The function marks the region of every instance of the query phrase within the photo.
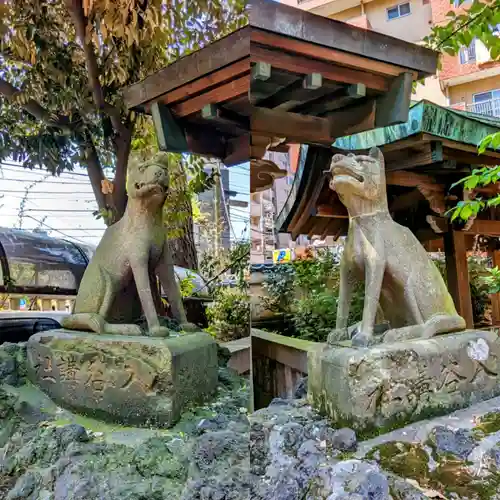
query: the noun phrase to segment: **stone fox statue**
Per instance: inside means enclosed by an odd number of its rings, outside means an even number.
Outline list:
[[[83,277],[76,299],[73,314],[63,320],[63,327],[74,330],[92,331],[99,334],[142,335],[141,328],[136,324],[144,313],[150,336],[168,336],[169,330],[159,324],[158,313],[161,308],[161,299],[156,280],[157,273],[170,303],[174,317],[182,324],[186,324],[186,318],[178,285],[175,279],[174,269],[167,246],[166,229],[163,224],[162,213],[169,187],[168,162],[165,154],[160,153],[150,161],[130,168],[127,182],[128,202],[124,216],[116,223],[107,228]]]
[[[408,338],[427,338],[443,333],[465,329],[465,320],[457,314],[453,301],[437,268],[417,239],[409,229],[396,223],[391,217],[388,210],[383,156],[377,148],[373,148],[368,156],[336,155],[332,158],[330,188],[336,191],[349,212],[349,229],[340,267],[340,290],[338,306],[336,328],[327,339],[329,343],[348,339],[347,324],[353,288],[358,280],[365,280],[365,292],[362,322],[352,340],[353,345],[365,346],[372,342],[377,310],[380,306],[385,320],[389,321],[391,329],[385,336],[384,341]]]

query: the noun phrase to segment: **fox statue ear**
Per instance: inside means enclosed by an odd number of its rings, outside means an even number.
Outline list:
[[[369,156],[377,160],[383,165],[384,165],[384,158],[382,153],[378,147],[372,147],[369,152]]]

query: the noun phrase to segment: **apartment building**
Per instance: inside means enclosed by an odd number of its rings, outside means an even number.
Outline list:
[[[466,11],[472,2],[467,0],[460,5],[458,1],[451,5],[449,0],[281,0],[285,3],[327,17],[339,20],[415,43],[421,43],[422,39],[429,34],[432,26],[446,23],[446,14],[451,10],[458,12]],[[469,48],[463,48],[457,56],[442,55],[442,67],[437,76],[427,79],[424,86],[418,86],[414,100],[427,99],[437,104],[477,113],[500,117],[500,63],[491,61],[488,50],[479,40],[473,40]],[[498,34],[498,27],[492,27],[492,31]]]
[[[296,168],[298,163],[299,144],[290,146],[288,153],[267,152],[265,158],[271,160],[281,169],[287,172],[286,176],[275,180],[272,187],[263,191],[251,194],[251,262],[255,264],[268,263],[273,262],[273,250],[278,249],[306,247],[310,245],[319,246],[334,246],[333,238],[329,237],[325,240],[321,240],[317,237],[309,238],[305,235],[301,235],[293,242],[289,234],[277,233],[275,229],[275,219],[285,204],[292,186]]]

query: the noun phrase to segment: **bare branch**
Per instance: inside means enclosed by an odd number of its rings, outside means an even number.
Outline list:
[[[49,112],[33,99],[29,99],[25,103],[21,105],[23,109],[37,119],[47,124],[61,129],[67,131],[72,131],[75,129],[76,123],[70,122],[69,118],[62,116],[53,117]],[[9,102],[13,102],[16,95],[20,93],[18,89],[5,80],[0,78],[0,94],[6,97]]]
[[[91,42],[87,41],[86,30],[87,19],[84,12],[81,0],[66,0],[66,5],[74,24],[76,33],[83,47],[89,79],[89,84],[98,110],[102,111],[110,118],[116,133],[120,135],[124,133],[125,128],[121,121],[120,110],[105,101],[103,90],[99,80],[99,70],[95,53]]]

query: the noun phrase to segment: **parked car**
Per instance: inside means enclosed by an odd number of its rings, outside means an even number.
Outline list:
[[[59,328],[62,317],[68,314],[86,268],[95,252],[95,247],[51,237],[44,233],[32,232],[21,230],[0,228],[0,295],[13,296],[17,306],[12,309],[21,309],[20,304],[25,302],[24,296],[30,298],[38,310],[14,310],[0,311],[0,342],[25,340],[34,333],[53,328]],[[197,272],[175,266],[175,274],[179,281],[188,278],[193,281],[193,297],[185,297],[184,302],[189,321],[205,326],[204,304],[209,298],[208,290],[202,277]]]

